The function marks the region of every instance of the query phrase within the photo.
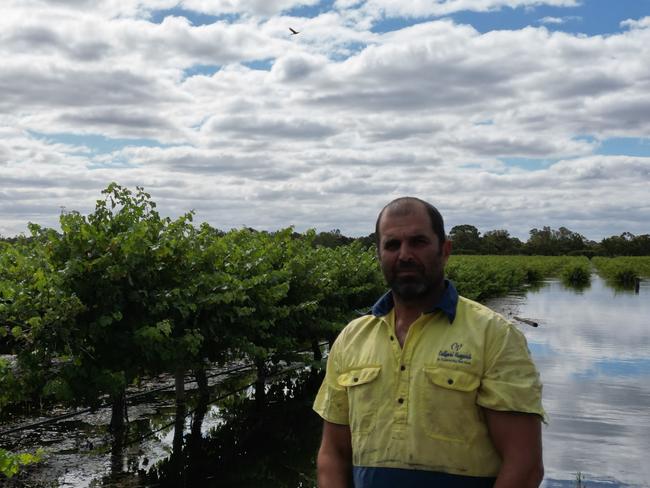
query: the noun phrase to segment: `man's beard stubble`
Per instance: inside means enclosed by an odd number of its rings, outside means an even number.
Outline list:
[[[435,277],[427,275],[421,267],[414,263],[404,263],[399,265],[397,269],[389,276],[385,273],[388,285],[395,294],[404,301],[416,301],[427,296],[435,288]],[[405,270],[416,271],[418,275],[413,275],[405,277],[400,277],[399,272]]]

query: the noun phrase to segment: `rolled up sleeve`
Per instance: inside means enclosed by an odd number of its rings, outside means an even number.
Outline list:
[[[525,336],[513,325],[504,321],[492,330],[496,331],[488,340],[486,347],[486,369],[480,384],[477,399],[477,404],[486,408],[499,411],[509,411],[538,414],[546,423],[547,418],[542,405],[542,386],[539,374],[532,360]]]
[[[343,425],[349,425],[349,411],[347,389],[337,383],[337,379],[340,373],[338,355],[339,346],[336,341],[333,346],[328,357],[325,377],[314,402],[313,410],[321,416],[325,420],[332,423]]]

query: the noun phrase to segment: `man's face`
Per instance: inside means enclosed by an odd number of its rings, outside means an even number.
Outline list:
[[[406,301],[412,301],[425,298],[440,287],[444,279],[444,267],[448,259],[451,249],[449,241],[444,242],[440,247],[438,236],[433,232],[429,217],[424,207],[414,206],[411,212],[405,215],[393,215],[388,208],[382,216],[379,227],[380,238],[379,245],[379,257],[381,269],[388,284],[394,293]]]

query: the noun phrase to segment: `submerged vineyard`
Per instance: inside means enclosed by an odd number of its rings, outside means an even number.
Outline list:
[[[650,257],[644,256],[636,256],[632,257],[618,257],[614,258],[594,257],[592,261],[597,271],[602,277],[611,282],[621,285],[634,285],[640,278],[650,278]]]
[[[555,276],[560,277],[568,284],[581,285],[589,282],[590,268],[589,260],[585,257],[549,256],[484,256],[471,255],[467,256],[452,256],[446,268],[447,276],[455,282],[460,294],[472,299],[479,300],[502,295],[514,289],[519,288],[527,284],[535,284],[547,277]]]
[[[149,195],[140,188],[134,193],[113,183],[105,190],[93,213],[84,216],[74,211],[60,215],[61,233],[31,225],[31,238],[0,244],[0,354],[11,354],[15,359],[11,366],[0,357],[0,419],[6,412],[54,404],[95,407],[108,401],[112,406],[111,430],[118,431],[123,427],[126,388],[143,378],[166,373],[180,379],[191,370],[199,383],[206,366],[242,360],[255,365],[260,383],[281,363],[293,360],[293,351],[310,347],[318,357],[320,340],[332,341],[342,326],[360,311],[365,311],[385,289],[374,251],[358,243],[330,248],[314,245],[314,231],[298,235],[291,228],[272,233],[243,229],[223,233],[205,224],[194,226],[191,212],[175,220],[160,217]],[[462,295],[478,300],[499,295],[550,276],[559,276],[567,282],[579,285],[589,280],[592,265],[586,257],[452,256],[446,270]],[[634,270],[635,276],[650,276],[650,258],[594,259],[595,268],[606,276],[617,276],[615,269]],[[11,473],[31,459],[13,457],[0,448],[0,472]]]
[[[353,310],[367,307],[383,288],[373,251],[354,245],[330,249],[311,246],[312,233],[296,236],[290,228],[272,234],[240,229],[223,234],[204,224],[198,229],[192,225],[191,213],[173,221],[159,217],[148,195],[139,190],[136,194],[112,184],[89,216],[69,212],[61,216],[62,234],[32,226],[33,239],[0,248],[0,328],[5,352],[17,354],[19,376],[3,367],[0,410],[11,405],[61,401],[71,404],[96,405],[106,394],[114,403],[113,429],[121,427],[125,387],[143,376],[169,373],[182,377],[185,371],[202,369],[206,363],[222,363],[240,358],[257,365],[261,377],[271,365],[287,358],[288,352],[334,336]]]

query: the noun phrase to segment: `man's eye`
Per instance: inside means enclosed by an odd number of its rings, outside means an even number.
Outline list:
[[[389,250],[394,250],[398,248],[399,248],[399,243],[394,241],[389,241],[384,244],[384,249]]]

